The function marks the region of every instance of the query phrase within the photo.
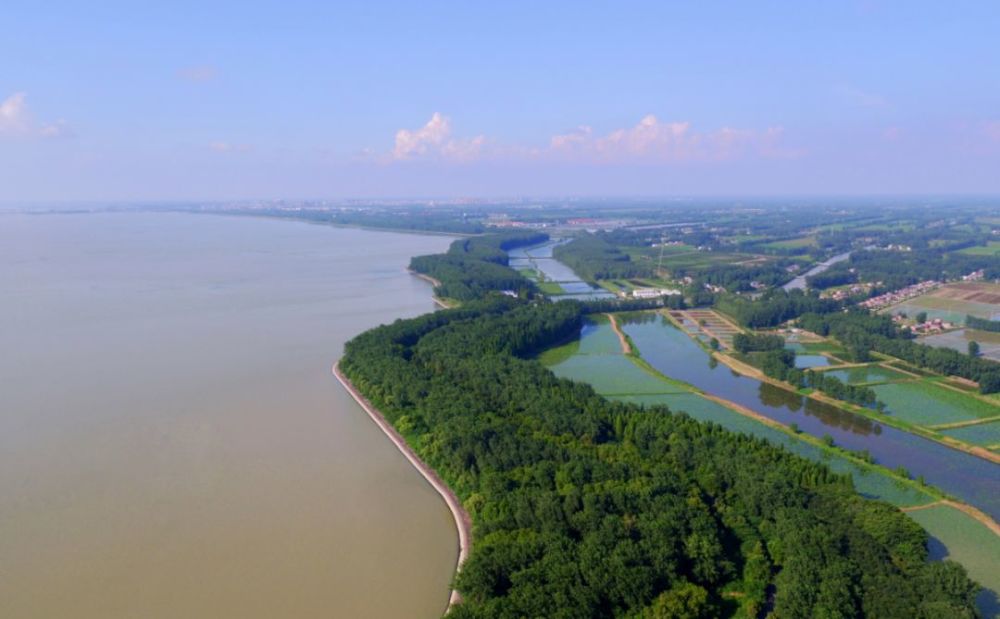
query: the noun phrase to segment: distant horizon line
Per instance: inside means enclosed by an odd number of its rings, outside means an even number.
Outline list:
[[[768,201],[791,200],[903,200],[1000,199],[1000,193],[893,193],[742,194],[615,194],[597,195],[563,194],[467,196],[452,195],[422,196],[336,197],[264,197],[224,198],[111,198],[51,199],[0,199],[0,208],[59,206],[77,205],[82,206],[210,206],[227,205],[238,206],[291,204],[325,206],[376,204],[383,205],[402,205],[406,203],[477,204],[509,204],[547,201],[598,202],[613,201],[652,202],[656,201],[691,202],[721,200],[749,200]]]

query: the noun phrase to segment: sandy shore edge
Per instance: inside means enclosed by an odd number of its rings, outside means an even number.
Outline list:
[[[384,416],[361,394],[341,371],[338,360],[332,367],[332,373],[369,416],[413,466],[445,501],[453,517],[459,535],[459,553],[455,569],[456,575],[467,558],[471,545],[471,519],[456,495],[440,478],[432,468],[422,461]],[[461,594],[453,588],[450,593],[448,609],[461,601]]]

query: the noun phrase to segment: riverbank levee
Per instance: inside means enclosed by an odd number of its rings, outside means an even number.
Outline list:
[[[386,435],[396,447],[444,500],[453,516],[459,537],[459,549],[455,571],[458,572],[468,556],[471,544],[471,519],[456,495],[440,478],[433,469],[421,460],[404,439],[376,408],[359,392],[345,375],[339,370],[339,362],[333,365],[332,370],[333,374],[372,420]],[[461,598],[459,592],[453,588],[450,594],[448,607],[460,602]]]

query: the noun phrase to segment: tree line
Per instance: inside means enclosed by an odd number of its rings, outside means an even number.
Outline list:
[[[1000,332],[1000,321],[980,318],[975,316],[966,315],[965,326],[971,329],[993,332]]]

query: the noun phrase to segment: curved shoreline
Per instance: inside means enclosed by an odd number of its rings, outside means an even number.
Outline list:
[[[471,545],[471,519],[458,498],[430,466],[423,462],[398,432],[368,399],[364,397],[341,371],[338,360],[332,367],[332,373],[367,414],[411,464],[445,501],[454,520],[459,535],[459,552],[455,569],[456,576],[468,556]],[[454,587],[450,593],[447,610],[461,601],[461,595]]]

